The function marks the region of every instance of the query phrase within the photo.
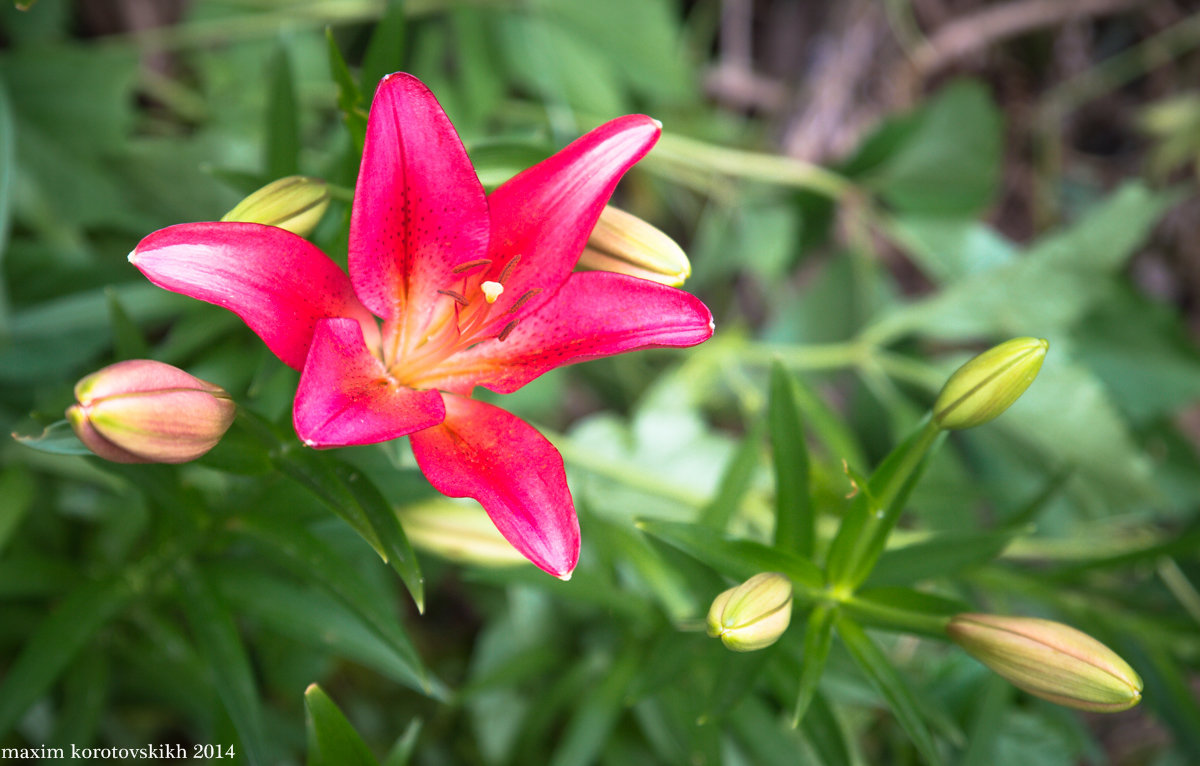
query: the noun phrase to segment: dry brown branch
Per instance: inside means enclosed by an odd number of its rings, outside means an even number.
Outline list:
[[[1004,4],[990,6],[971,14],[951,21],[940,27],[912,52],[911,61],[918,80],[927,77],[953,61],[975,51],[983,50],[999,42],[1037,29],[1054,26],[1073,20],[1122,12],[1134,7],[1145,0],[1016,0]]]

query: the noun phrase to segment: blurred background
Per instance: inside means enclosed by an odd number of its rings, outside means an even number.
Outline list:
[[[236,763],[324,763],[305,734],[305,688],[318,682],[380,762],[428,764],[905,764],[1200,764],[1200,524],[1200,355],[1200,88],[1200,6],[1180,0],[463,0],[40,0],[0,6],[0,417],[17,438],[0,447],[0,747],[234,746]],[[565,458],[586,541],[576,579],[564,584],[523,565],[498,567],[491,547],[435,546],[416,527],[451,515],[414,467],[406,443],[338,451],[332,458],[379,491],[417,545],[426,596],[421,615],[398,577],[326,506],[340,502],[275,471],[265,451],[237,431],[197,465],[127,468],[20,443],[62,418],[76,379],[119,358],[160,358],[225,387],[242,406],[289,432],[295,377],[230,313],[151,287],[125,259],[142,236],[176,222],[218,219],[249,191],[294,172],[327,179],[334,202],[311,239],[344,264],[349,201],[359,160],[354,138],[379,76],[399,69],[419,76],[441,100],[489,189],[612,116],[642,111],[664,122],[661,142],[623,181],[613,201],[674,236],[693,261],[687,288],[713,308],[718,333],[698,349],[641,352],[555,371],[502,401],[556,442]],[[931,743],[913,744],[913,725],[835,643],[813,707],[798,730],[788,724],[804,654],[802,613],[777,648],[735,656],[696,629],[714,595],[732,584],[720,566],[638,530],[639,522],[712,520],[735,539],[769,540],[775,484],[764,424],[768,370],[775,361],[795,375],[804,397],[812,504],[827,542],[852,490],[843,466],[866,473],[920,421],[947,375],[978,349],[1020,334],[1050,339],[1050,356],[1030,392],[996,423],[951,437],[932,462],[870,584],[973,609],[1050,617],[1084,628],[1123,654],[1147,682],[1144,704],[1118,716],[1079,715],[1017,693],[945,643],[895,631],[874,634],[901,677]],[[458,542],[477,533],[441,529]]]

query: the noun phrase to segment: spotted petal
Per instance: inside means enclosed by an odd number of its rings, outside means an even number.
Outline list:
[[[531,316],[525,317],[503,341],[496,339],[482,342],[448,360],[439,370],[443,376],[433,384],[444,390],[467,392],[475,384],[500,393],[511,393],[546,371],[562,365],[643,348],[692,346],[708,339],[713,332],[712,315],[703,303],[688,293],[650,281],[619,274],[598,271],[573,273],[553,299]]]
[[[328,319],[318,322],[311,349],[301,377],[294,406],[293,421],[298,436],[308,445],[319,448],[369,444],[393,439],[441,422],[445,415],[441,394],[434,390],[418,391],[395,384],[377,359],[367,350],[358,323],[347,319]]]
[[[348,317],[358,320],[372,345],[379,345],[377,322],[355,296],[346,274],[316,247],[299,236],[275,227],[249,223],[219,222],[175,225],[155,232],[143,239],[128,258],[155,285],[227,308],[239,315],[283,362],[296,369],[302,369],[317,321],[327,317]]]
[[[486,197],[458,135],[429,89],[411,75],[397,73],[385,77],[378,86],[371,109],[350,223],[349,270],[357,295],[378,316],[387,320],[404,319],[401,329],[413,338],[432,322],[436,311],[453,311],[453,302],[436,292],[462,280],[453,273],[454,266],[486,256],[489,223]]]
[[[419,466],[434,487],[449,497],[471,497],[480,502],[504,537],[536,566],[560,578],[567,578],[577,563],[580,542],[579,529],[560,454],[543,436],[525,422],[507,412],[483,402],[449,394],[445,396],[446,422],[411,435],[412,447]]]

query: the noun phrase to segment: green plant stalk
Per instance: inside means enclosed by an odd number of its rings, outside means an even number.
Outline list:
[[[674,164],[700,168],[732,177],[805,189],[835,200],[840,200],[857,188],[847,179],[818,165],[776,155],[728,148],[671,133],[662,135],[653,154],[646,160],[651,164]]]

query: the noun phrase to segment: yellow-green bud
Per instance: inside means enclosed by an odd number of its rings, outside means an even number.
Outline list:
[[[330,196],[327,185],[323,180],[302,176],[289,176],[270,183],[249,195],[223,217],[222,221],[258,223],[279,227],[303,237],[309,235],[316,226],[329,204]]]
[[[396,511],[407,537],[414,546],[454,562],[496,568],[528,564],[528,560],[503,537],[488,516],[478,505],[470,501],[460,502],[443,498],[437,498],[425,502],[404,506]]]
[[[764,648],[776,642],[786,629],[790,621],[793,593],[793,587],[789,578],[779,573],[762,573],[752,577],[740,585],[723,592],[715,598],[707,616],[707,631],[710,636],[720,637],[725,646],[734,651],[747,652]]]
[[[590,236],[587,244],[576,266],[584,270],[601,270],[626,274],[672,286],[681,286],[691,273],[690,261],[677,243],[663,232],[639,217],[611,206],[606,206]]]
[[[933,407],[933,419],[941,429],[964,429],[983,424],[1000,415],[1021,396],[1037,376],[1049,346],[1047,340],[1027,337],[1013,339],[1000,344],[976,356],[961,367],[947,380]]]
[[[1034,695],[1061,705],[1093,712],[1119,712],[1139,703],[1143,686],[1141,678],[1123,659],[1099,641],[1067,625],[1043,619],[976,614],[960,614],[951,619],[946,629],[950,638],[975,658],[1014,685]]]
[[[80,440],[95,454],[107,460],[123,463],[181,463],[196,459],[214,447],[230,426],[236,413],[236,405],[224,390],[165,363],[149,360],[131,360],[111,365],[81,379],[75,386],[76,403],[67,409],[66,416]]]

